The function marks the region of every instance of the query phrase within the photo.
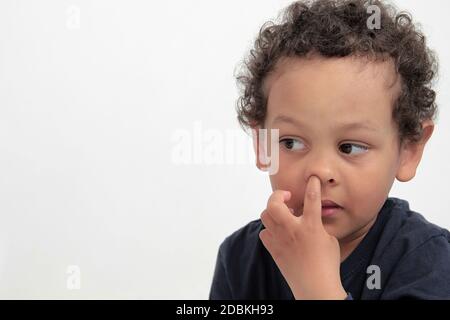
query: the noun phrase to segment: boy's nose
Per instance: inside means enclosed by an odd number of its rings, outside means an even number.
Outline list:
[[[319,157],[311,157],[310,161],[309,161],[307,169],[305,172],[305,182],[307,182],[309,178],[313,175],[317,176],[320,180],[323,186],[328,185],[333,185],[337,183],[338,179],[336,171],[334,162],[328,158],[323,156]]]
[[[323,178],[322,179],[323,175],[321,176],[317,174],[313,174],[316,175],[318,178],[319,176],[320,182],[321,180],[321,185],[325,186],[326,185],[332,185],[336,184],[336,179],[331,177],[328,178],[328,177]],[[306,180],[307,182],[307,179]]]

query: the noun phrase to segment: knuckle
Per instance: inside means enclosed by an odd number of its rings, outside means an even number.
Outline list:
[[[296,230],[285,230],[281,238],[284,246],[290,246],[298,242],[300,236]]]
[[[269,232],[266,228],[259,233],[259,237],[260,239],[263,243],[265,247],[271,246],[271,237]]]
[[[276,212],[280,210],[281,209],[281,205],[277,202],[272,201],[268,203],[267,210],[270,211],[274,211]]]
[[[260,216],[260,219],[263,220],[264,220],[267,214],[266,210],[262,211],[262,212]]]
[[[286,235],[286,245],[289,245],[295,243],[297,240],[297,236],[294,234],[290,233]]]
[[[265,230],[260,231],[259,234],[259,238],[264,242],[266,238],[267,234],[267,230],[263,229]]]
[[[302,238],[302,234],[301,230],[300,230],[297,229],[292,232],[291,233],[291,237],[292,241],[296,242],[297,241]]]
[[[262,218],[261,221],[265,229],[267,229],[271,228],[271,226],[270,222],[267,218],[267,216],[266,216]]]
[[[278,199],[283,199],[284,195],[283,197],[283,191],[281,190],[275,190],[272,194],[269,199],[269,202],[278,201],[280,200]]]

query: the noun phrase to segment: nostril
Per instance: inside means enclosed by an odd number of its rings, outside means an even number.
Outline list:
[[[331,183],[334,183],[336,181],[333,179],[329,179],[330,184]]]

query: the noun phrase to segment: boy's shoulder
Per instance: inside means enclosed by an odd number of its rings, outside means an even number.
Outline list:
[[[369,299],[397,299],[405,297],[410,297],[420,299],[450,299],[450,289],[447,284],[450,283],[450,232],[446,229],[428,221],[422,214],[412,210],[406,200],[391,197],[387,200],[390,205],[389,210],[382,212],[384,219],[380,234],[375,241],[375,250],[368,264],[377,266],[381,276],[381,290],[369,290],[365,286],[360,298]]]
[[[446,243],[450,246],[450,232],[446,229],[435,224],[427,220],[422,214],[411,209],[407,200],[394,197],[390,197],[385,201],[392,208],[387,212],[386,221],[383,227],[382,236],[380,237],[378,247],[382,249],[385,247],[391,247],[394,243],[402,250],[407,252],[416,249],[420,246],[428,242],[439,241]]]

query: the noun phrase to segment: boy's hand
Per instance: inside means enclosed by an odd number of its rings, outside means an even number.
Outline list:
[[[340,277],[340,247],[337,239],[326,232],[322,222],[321,211],[322,211],[320,181],[317,177],[312,176],[307,183],[304,201],[303,215],[299,217],[294,216],[285,203],[291,196],[290,191],[276,190],[268,200],[267,208],[261,213],[261,219],[266,229],[262,230],[259,235],[262,242],[273,258],[292,291],[295,299],[345,299],[347,295],[342,285]]]

